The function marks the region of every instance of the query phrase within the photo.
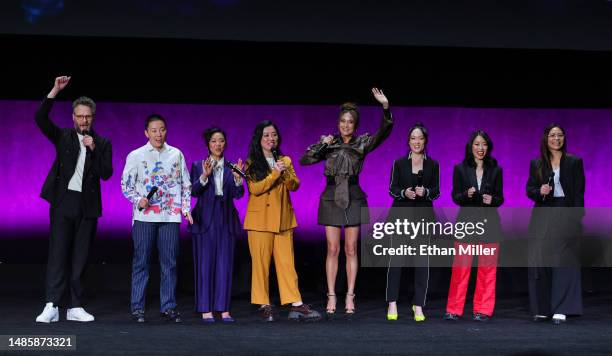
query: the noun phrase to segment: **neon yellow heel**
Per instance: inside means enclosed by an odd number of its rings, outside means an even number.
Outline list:
[[[412,308],[413,310],[414,316],[414,320],[417,322],[422,322],[426,320],[426,317],[424,315],[420,316],[417,316],[416,313],[416,307],[414,304]]]

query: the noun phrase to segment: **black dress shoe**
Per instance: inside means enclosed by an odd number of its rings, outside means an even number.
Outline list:
[[[180,313],[174,309],[168,309],[168,310],[162,313],[162,315],[167,321],[177,323],[183,322],[180,316]]]
[[[459,315],[451,313],[446,313],[443,319],[447,321],[458,321],[459,319]]]
[[[317,321],[321,319],[321,316],[319,312],[311,308],[310,305],[304,304],[298,306],[292,306],[289,313],[288,318],[289,320],[298,321]]]
[[[490,318],[490,317],[484,314],[478,313],[477,313],[473,316],[473,320],[475,321],[482,322],[488,322]]]
[[[144,310],[137,310],[133,312],[132,311],[132,316],[135,321],[139,323],[143,323],[146,322]]]
[[[258,313],[257,311],[259,317],[262,322],[273,322],[274,320],[273,310],[271,305],[263,305],[258,309]]]

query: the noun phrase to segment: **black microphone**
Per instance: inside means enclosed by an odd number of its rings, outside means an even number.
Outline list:
[[[550,173],[549,177],[548,182],[547,184],[552,188],[554,185],[554,178],[555,174],[554,171]]]
[[[322,145],[315,151],[315,155],[319,155],[325,151],[329,146],[329,144],[327,143],[322,143]],[[336,137],[334,136],[331,142],[332,144],[336,139]],[[322,136],[323,139],[326,136]]]
[[[554,188],[554,177],[555,175],[554,171],[552,171],[549,176],[547,184],[548,185],[552,188]],[[547,196],[548,195],[544,195],[542,200],[545,201]]]
[[[319,155],[327,149],[328,145],[327,143],[323,143],[315,152],[315,155]]]
[[[226,165],[231,169],[238,174],[244,179],[246,179],[247,178],[245,173],[235,164],[231,162],[226,160]]]
[[[83,136],[91,136],[91,134],[89,130],[85,130],[81,131],[81,133]],[[86,149],[87,153],[90,153],[91,151],[90,147],[86,146]]]
[[[275,148],[271,150],[271,152],[275,161],[276,162],[280,160],[277,150]],[[284,173],[284,171],[280,171],[281,175],[285,174]]]
[[[156,192],[157,192],[158,188],[157,186],[153,186],[149,192],[146,197],[147,200],[150,200]],[[139,211],[141,211],[144,209],[141,207],[139,207]]]
[[[419,170],[417,174],[417,186],[423,186],[423,170]]]
[[[487,195],[491,195],[491,190],[492,192],[491,186],[488,182],[484,181],[482,181],[481,184],[482,187],[481,192],[482,195],[487,194]]]

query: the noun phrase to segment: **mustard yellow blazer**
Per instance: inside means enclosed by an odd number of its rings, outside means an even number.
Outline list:
[[[249,197],[244,224],[244,229],[248,230],[277,233],[298,227],[291,201],[289,191],[295,191],[299,188],[300,182],[296,174],[290,158],[286,156],[279,157],[285,164],[287,168],[282,174],[275,169],[262,180],[255,182],[247,178]]]

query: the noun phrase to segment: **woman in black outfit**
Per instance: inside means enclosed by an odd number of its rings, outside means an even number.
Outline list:
[[[567,315],[582,315],[581,275],[579,258],[581,227],[584,203],[585,179],[582,158],[567,154],[565,131],[559,124],[551,124],[544,130],[540,147],[540,158],[531,161],[529,178],[526,189],[528,197],[535,202],[530,223],[530,236],[534,237],[530,242],[530,267],[528,273],[529,289],[531,310],[535,321],[543,321],[552,316],[553,323],[558,324],[565,322]]]
[[[462,240],[455,240],[455,251],[472,244],[481,245],[494,253],[490,255],[478,255],[477,279],[473,302],[473,321],[488,321],[493,314],[495,302],[497,260],[499,253],[499,241],[502,233],[499,215],[496,208],[504,203],[502,176],[502,169],[491,155],[493,148],[493,143],[488,134],[481,129],[472,133],[466,147],[464,161],[454,167],[452,197],[454,202],[461,207],[458,214],[457,221],[470,222],[486,221],[485,233],[481,236],[469,236]],[[445,317],[447,321],[457,321],[463,313],[473,256],[458,253],[454,257]]]
[[[433,201],[439,197],[439,164],[425,153],[428,141],[428,133],[423,124],[418,123],[409,129],[408,137],[409,154],[394,161],[391,176],[389,192],[393,199],[392,210],[390,215],[393,222],[397,218],[411,221],[435,221]],[[429,257],[418,255],[404,261],[414,265],[414,293],[412,301],[412,307],[415,321],[425,321],[422,308],[425,304],[429,275]],[[398,301],[402,266],[394,263],[390,259],[387,275],[386,300],[389,304],[387,316],[387,320],[397,320],[397,299]],[[419,244],[429,243],[429,237],[423,237],[412,241],[417,247],[417,252]]]

